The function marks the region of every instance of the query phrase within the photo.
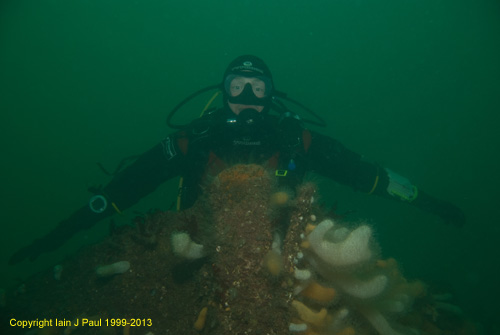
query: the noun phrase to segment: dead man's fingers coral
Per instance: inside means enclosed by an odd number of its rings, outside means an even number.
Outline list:
[[[175,254],[184,258],[193,260],[201,258],[205,256],[204,248],[203,245],[195,243],[187,233],[183,232],[173,233],[171,238],[172,246],[174,254]]]
[[[330,265],[335,266],[349,266],[364,262],[370,259],[372,255],[369,243],[372,235],[372,231],[370,227],[366,225],[361,226],[352,231],[346,236],[344,240],[337,242],[332,242],[325,239],[325,234],[335,226],[333,220],[324,220],[307,236],[312,250],[317,256]]]
[[[343,292],[360,299],[366,299],[374,297],[379,295],[386,289],[388,282],[388,278],[384,275],[378,275],[366,280],[360,280],[356,278],[349,276],[346,278],[339,278],[335,283],[341,287]]]
[[[296,310],[301,320],[308,324],[310,324],[316,327],[322,327],[326,324],[327,311],[324,307],[319,311],[315,311],[311,309],[301,302],[296,300],[292,300],[292,305]]]
[[[120,274],[124,273],[130,269],[130,262],[126,261],[120,261],[115,263],[107,265],[103,265],[96,268],[96,272],[97,276],[102,277],[108,277],[116,274]]]

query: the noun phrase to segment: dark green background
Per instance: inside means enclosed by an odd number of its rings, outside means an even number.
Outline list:
[[[500,33],[500,3],[495,0],[312,0],[194,1],[70,0],[4,0],[0,5],[0,113],[2,233],[1,237],[0,286],[11,286],[19,279],[57,263],[84,244],[99,240],[107,232],[105,223],[72,239],[64,248],[39,260],[9,267],[6,262],[11,253],[49,230],[88,200],[87,187],[108,181],[94,163],[101,162],[112,169],[123,157],[147,150],[169,132],[164,121],[169,110],[184,97],[198,89],[219,81],[227,62],[244,52],[261,56],[272,69],[277,87],[321,114],[330,123],[326,132],[369,159],[399,172],[430,193],[459,205],[467,213],[468,223],[463,230],[441,224],[438,219],[408,206],[358,194],[318,177],[326,202],[339,201],[339,210],[356,210],[355,219],[364,218],[374,226],[384,255],[399,259],[408,277],[449,282],[466,312],[485,324],[492,323],[498,300],[499,189]],[[138,205],[137,210],[144,211],[153,206],[168,207],[175,196],[175,180]],[[195,106],[178,117],[185,121],[195,117],[202,106]],[[135,214],[131,211],[116,221],[124,224]]]

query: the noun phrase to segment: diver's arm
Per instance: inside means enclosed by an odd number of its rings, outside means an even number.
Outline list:
[[[458,207],[446,201],[435,198],[413,185],[407,178],[403,177],[388,169],[383,169],[379,177],[380,183],[374,192],[376,194],[410,203],[420,209],[438,216],[442,219],[444,223],[454,225],[461,228],[466,222],[465,213]]]
[[[76,233],[84,229],[88,229],[103,219],[109,217],[119,211],[125,210],[156,189],[160,184],[173,177],[180,174],[184,161],[183,155],[172,155],[172,150],[176,151],[176,147],[171,140],[171,136],[142,155],[110,181],[103,189],[97,200],[92,200],[93,206],[86,205],[75,212],[68,218],[62,221],[51,231],[46,235],[34,241],[29,245],[16,252],[9,260],[9,264],[15,264],[27,258],[33,260],[43,253],[57,249]],[[165,147],[166,143],[170,147]]]
[[[340,183],[350,186],[356,190],[371,194],[375,194],[383,197],[407,202],[425,211],[432,213],[441,217],[445,223],[461,226],[465,225],[465,215],[462,210],[450,203],[434,198],[416,187],[406,178],[388,169],[384,169],[377,165],[364,161],[360,155],[349,150],[337,141],[329,137],[316,133],[312,133],[312,140],[308,154],[313,165],[313,169],[324,176],[329,177]]]
[[[360,155],[349,150],[338,141],[330,137],[315,132],[311,132],[311,143],[307,153],[311,165],[310,169],[322,175],[330,178],[340,183],[351,187],[358,191],[369,193],[374,193],[378,186],[380,171],[379,167],[363,160]]]

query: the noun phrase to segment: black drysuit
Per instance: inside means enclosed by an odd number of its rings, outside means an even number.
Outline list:
[[[94,213],[87,204],[82,207],[47,234],[15,253],[10,260],[10,264],[15,264],[26,258],[33,260],[42,253],[56,249],[80,230],[89,228],[101,220],[114,214],[117,210],[122,211],[136,204],[139,200],[152,192],[162,183],[174,177],[182,176],[184,181],[181,191],[182,207],[186,208],[192,205],[202,190],[200,185],[207,174],[215,174],[225,167],[238,163],[252,163],[261,164],[275,171],[279,183],[293,187],[299,183],[306,172],[312,171],[363,192],[397,199],[386,191],[389,181],[387,171],[377,165],[362,160],[361,156],[349,150],[336,140],[322,134],[305,129],[295,117],[281,119],[271,115],[263,115],[261,120],[251,125],[228,121],[227,112],[221,109],[207,114],[191,123],[188,127],[169,136],[137,159],[118,174],[100,191],[110,205],[101,213]],[[452,204],[432,198],[419,189],[417,198],[410,203],[440,216],[446,221],[461,226],[465,221],[463,212]]]

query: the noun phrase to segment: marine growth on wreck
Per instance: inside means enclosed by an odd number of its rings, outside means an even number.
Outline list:
[[[22,285],[23,289],[14,289],[6,292],[5,305],[2,309],[2,334],[204,334],[312,334],[350,335],[359,334],[399,335],[408,334],[475,334],[463,317],[453,309],[454,304],[436,300],[425,283],[403,277],[395,259],[383,259],[372,233],[372,226],[365,224],[352,225],[325,216],[317,202],[317,187],[311,183],[300,185],[295,192],[279,189],[268,171],[258,165],[236,165],[223,171],[206,185],[204,196],[190,209],[178,213],[157,211],[137,218],[132,225],[115,228],[110,236],[101,243],[86,248],[62,264],[28,279]],[[38,327],[4,326],[13,320],[57,319],[68,323]]]

